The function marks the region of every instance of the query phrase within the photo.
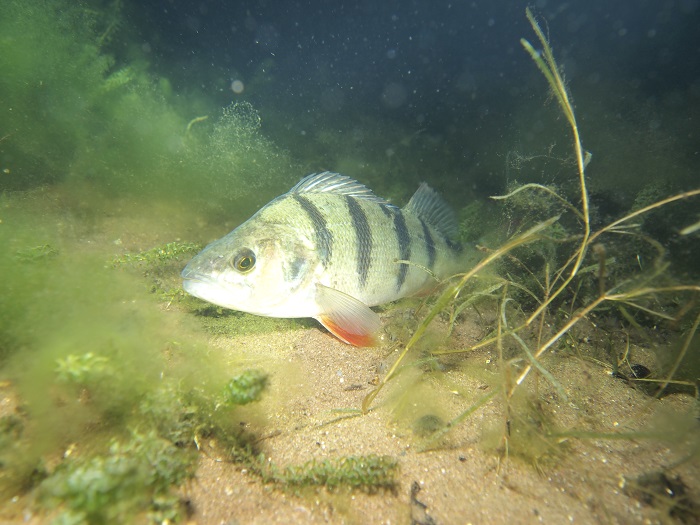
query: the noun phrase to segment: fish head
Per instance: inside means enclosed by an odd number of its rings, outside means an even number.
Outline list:
[[[315,257],[311,246],[287,227],[269,224],[262,228],[251,227],[246,223],[222,238],[210,244],[190,261],[182,272],[184,290],[194,296],[222,307],[265,316],[284,317],[303,317],[310,314],[303,310],[309,294],[307,286],[312,277]]]

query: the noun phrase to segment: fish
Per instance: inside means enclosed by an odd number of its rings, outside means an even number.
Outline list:
[[[404,208],[400,208],[377,196],[363,184],[345,175],[326,171],[308,175],[286,193],[272,200],[249,219],[226,235],[208,245],[189,262],[181,273],[184,290],[191,295],[222,307],[258,315],[282,318],[314,318],[342,342],[361,347],[376,345],[381,327],[380,316],[370,308],[431,290],[443,279],[459,271],[463,262],[461,245],[455,241],[458,231],[455,215],[443,199],[425,183],[421,184]]]

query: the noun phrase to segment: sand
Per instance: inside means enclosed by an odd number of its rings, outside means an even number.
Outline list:
[[[389,456],[399,463],[395,488],[368,491],[317,487],[293,489],[263,481],[243,465],[232,462],[222,444],[211,438],[202,439],[195,476],[178,490],[190,512],[185,521],[192,524],[410,524],[589,523],[647,524],[697,521],[700,487],[697,446],[697,404],[692,394],[675,393],[656,400],[637,385],[613,376],[602,358],[599,363],[580,356],[605,356],[610,340],[620,354],[628,343],[618,332],[603,330],[604,322],[584,322],[542,361],[560,386],[530,376],[506,414],[502,395],[498,394],[425,450],[432,434],[504,383],[495,348],[489,347],[426,360],[435,349],[468,348],[494,329],[493,314],[466,309],[448,339],[445,318],[440,318],[406,361],[403,369],[376,398],[368,413],[360,414],[363,399],[386,373],[425,310],[415,311],[420,302],[407,300],[381,310],[385,335],[379,347],[358,349],[340,342],[314,322],[272,322],[264,333],[208,336],[210,346],[232,369],[261,368],[270,374],[269,387],[260,401],[237,410],[238,423],[269,461],[281,467],[350,456]],[[78,231],[73,249],[135,252],[180,238],[193,238],[200,227],[193,218],[154,208],[144,219],[126,209],[98,220],[99,226],[85,233]],[[631,340],[629,360],[659,372],[656,358],[668,345],[666,332],[652,330]],[[46,523],[51,519],[35,507],[30,496],[14,498],[0,514],[9,523]],[[649,497],[635,484],[639,476],[663,472],[676,493],[664,495],[664,486]],[[2,414],[16,412],[18,403],[10,383],[2,385]],[[189,316],[176,301],[159,304],[166,315]],[[625,439],[603,439],[603,435],[624,433]],[[511,363],[513,372],[525,364],[517,360]],[[576,433],[590,433],[582,439],[571,436]]]
[[[488,445],[503,433],[503,403],[496,397],[449,433],[434,450],[420,451],[426,436],[416,432],[412,425],[421,414],[441,411],[445,419],[457,415],[492,386],[466,375],[453,361],[452,368],[442,372],[448,379],[428,373],[408,386],[435,393],[422,405],[416,398],[402,404],[402,394],[389,386],[377,399],[367,415],[339,414],[338,409],[358,409],[379,374],[398,354],[391,347],[355,348],[339,342],[320,327],[237,338],[218,338],[213,342],[223,353],[246,346],[252,361],[274,363],[270,391],[263,401],[245,411],[241,421],[255,420],[250,429],[262,436],[258,445],[269,459],[280,466],[351,455],[388,455],[398,460],[399,470],[396,489],[369,494],[361,491],[328,491],[319,487],[296,492],[265,484],[255,475],[228,461],[215,442],[206,445],[194,479],[181,492],[192,506],[191,524],[353,523],[478,524],[497,523],[673,523],[664,505],[648,506],[629,493],[630,485],[640,474],[665,470],[683,457],[684,445],[656,439],[568,439],[553,448],[545,446],[540,457],[524,459]],[[541,408],[559,429],[596,431],[602,433],[641,430],[662,414],[688,414],[692,409],[693,397],[679,394],[655,400],[622,379],[612,377],[606,368],[563,355],[550,361],[550,369],[567,393],[567,400],[560,399],[554,389],[539,381]],[[489,349],[461,355],[460,359],[483,369],[484,374],[498,375],[495,357]],[[697,498],[698,465],[687,462],[669,472],[668,476],[679,476]],[[465,341],[479,337],[479,327],[473,320],[460,322],[453,339]]]

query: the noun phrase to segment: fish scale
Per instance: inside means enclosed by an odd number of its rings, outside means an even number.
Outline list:
[[[280,317],[314,317],[342,341],[361,346],[373,344],[380,326],[378,315],[369,308],[420,292],[462,268],[461,247],[450,239],[456,228],[454,215],[441,198],[425,184],[421,185],[407,205],[401,209],[376,196],[365,186],[346,176],[330,172],[307,176],[287,193],[273,200],[247,221],[224,237],[209,245],[189,263],[182,273],[185,291],[217,305],[261,315]]]

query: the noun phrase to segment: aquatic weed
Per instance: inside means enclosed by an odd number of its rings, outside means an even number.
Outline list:
[[[109,359],[91,352],[80,355],[72,354],[57,359],[57,365],[55,371],[59,381],[74,383],[80,385],[86,385],[87,383],[99,380],[104,373],[108,373],[109,365]]]
[[[169,306],[174,302],[178,302],[182,300],[188,300],[189,296],[183,290],[179,274],[185,261],[202,249],[202,245],[197,243],[174,241],[144,251],[133,253],[126,253],[113,259],[112,263],[113,267],[138,267],[143,269],[144,276],[149,277],[149,288],[151,292],[157,294],[160,300],[164,302]]]
[[[508,194],[497,197],[525,210],[526,219],[514,225],[515,233],[496,249],[483,248],[485,256],[472,269],[445,281],[441,291],[389,370],[363,401],[362,410],[368,411],[383,388],[399,372],[406,357],[424,335],[429,325],[445,310],[451,310],[450,327],[463,309],[476,305],[475,295],[496,312],[493,329],[479,342],[466,348],[433,350],[433,356],[461,354],[487,347],[495,348],[501,380],[426,440],[424,448],[435,448],[447,433],[494,399],[500,402],[504,414],[498,449],[506,457],[514,444],[521,451],[528,448],[531,461],[539,463],[544,455],[556,454],[568,437],[586,437],[580,433],[563,433],[550,423],[538,396],[540,379],[547,384],[547,391],[562,401],[567,399],[566,389],[548,367],[546,358],[556,352],[570,352],[567,342],[586,319],[590,322],[594,313],[614,309],[633,326],[639,316],[678,322],[689,317],[676,357],[660,379],[636,378],[632,381],[654,381],[658,386],[654,395],[659,396],[670,386],[686,383],[676,378],[680,365],[689,352],[700,325],[700,315],[696,308],[700,285],[679,283],[669,278],[664,249],[660,243],[638,231],[634,222],[654,210],[699,196],[700,189],[688,191],[646,204],[605,226],[593,230],[585,170],[592,157],[583,147],[570,98],[549,44],[531,11],[525,11],[542,48],[540,52],[522,38],[521,43],[546,79],[572,132],[578,180],[578,201],[561,196],[557,188],[532,183],[510,189]],[[648,246],[653,256],[641,271],[617,271],[617,262],[606,246],[616,246],[615,235],[628,239],[633,238]],[[634,434],[593,432],[599,438],[628,438]],[[500,264],[500,275],[489,275],[477,281],[484,271]],[[608,365],[596,361],[606,372],[618,364]],[[531,376],[533,389],[523,388]],[[672,311],[664,303],[677,304]],[[695,230],[688,228],[684,236]],[[541,446],[530,446],[537,441]]]
[[[335,490],[342,488],[356,489],[372,493],[380,489],[395,490],[397,482],[395,477],[398,469],[398,461],[390,456],[367,455],[369,456],[348,456],[320,461],[313,460],[298,466],[288,466],[274,474],[275,481],[286,487],[295,488],[314,486]]]
[[[201,244],[186,242],[173,241],[141,252],[133,253],[127,253],[114,259],[113,264],[116,266],[127,264],[143,263],[151,269],[158,266],[164,265],[173,261],[180,261],[186,256],[190,256],[199,252],[202,248]]]
[[[242,446],[233,447],[230,458],[237,463],[244,466],[252,473],[260,477],[263,482],[274,485],[283,490],[296,491],[307,488],[324,488],[331,491],[346,490],[357,490],[369,493],[375,493],[380,490],[395,490],[398,483],[397,478],[399,466],[398,461],[390,456],[382,456],[370,454],[365,456],[344,456],[319,460],[314,459],[299,465],[278,466],[265,456],[264,452],[256,454],[249,443]]]
[[[70,459],[61,464],[53,474],[40,485],[41,498],[46,504],[62,508],[62,514],[58,522],[85,522],[93,524],[110,523],[130,521],[139,512],[156,512],[159,522],[181,518],[181,511],[178,496],[171,490],[193,474],[194,463],[191,451],[177,447],[152,432],[143,434],[134,431],[128,441],[113,440],[106,454],[85,458]]]
[[[244,405],[260,399],[262,393],[267,386],[268,382],[268,375],[260,370],[247,370],[233,378],[228,382],[225,389],[224,398],[225,402],[235,405]]]

